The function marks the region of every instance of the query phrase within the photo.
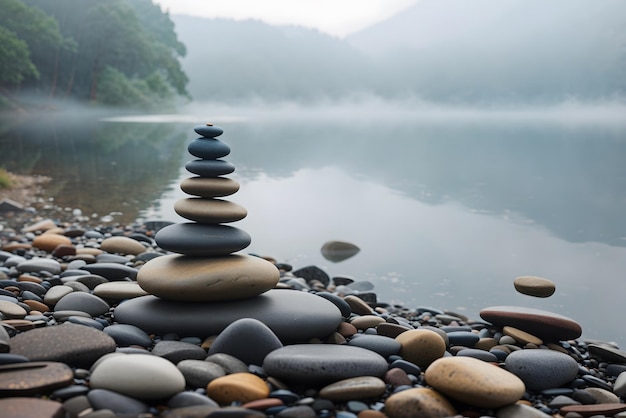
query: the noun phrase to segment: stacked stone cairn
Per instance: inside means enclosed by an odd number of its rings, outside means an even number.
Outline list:
[[[218,334],[235,321],[245,318],[255,319],[269,327],[282,341],[297,342],[327,335],[335,329],[341,320],[341,314],[332,302],[311,294],[290,292],[274,289],[281,277],[277,266],[260,257],[238,253],[251,243],[251,237],[243,230],[226,224],[238,221],[247,216],[246,209],[235,203],[220,198],[234,194],[240,189],[237,182],[224,176],[234,172],[235,166],[221,159],[230,153],[230,146],[216,138],[224,132],[221,127],[208,124],[195,127],[195,132],[202,136],[193,140],[188,146],[189,154],[199,158],[186,163],[185,168],[195,176],[184,179],[179,187],[191,197],[176,201],[174,211],[191,222],[170,224],[157,232],[155,240],[159,247],[171,253],[149,260],[137,273],[137,283],[150,295],[127,301],[116,308],[116,321],[134,325],[148,332],[163,335],[169,333],[207,337]]]

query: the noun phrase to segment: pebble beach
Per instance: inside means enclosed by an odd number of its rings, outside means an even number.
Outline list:
[[[585,340],[579,322],[562,314],[519,306],[485,305],[476,319],[442,307],[390,304],[378,299],[373,283],[348,276],[332,277],[316,265],[294,266],[264,254],[245,253],[251,237],[229,224],[246,216],[245,209],[220,198],[236,193],[239,185],[225,177],[235,169],[222,159],[231,149],[216,138],[222,130],[209,124],[194,128],[198,136],[187,149],[197,158],[185,167],[194,175],[180,185],[192,197],[179,201],[174,209],[190,223],[151,221],[121,224],[84,216],[79,209],[59,208],[42,200],[39,205],[4,205],[0,218],[0,417],[27,417],[282,417],[392,418],[427,417],[626,417],[626,352],[610,341]],[[511,290],[532,298],[548,298],[560,288],[547,278],[523,276],[511,279]],[[333,262],[352,255],[358,247],[335,241],[324,246]]]

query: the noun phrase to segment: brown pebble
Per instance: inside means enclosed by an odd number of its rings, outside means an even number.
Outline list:
[[[542,298],[550,297],[555,292],[556,288],[555,283],[545,278],[534,276],[522,276],[514,279],[514,288],[520,293],[527,295]]]
[[[408,376],[406,372],[400,368],[394,367],[386,372],[384,379],[385,382],[395,387],[396,386],[408,385],[409,387],[412,383]]]
[[[0,321],[0,324],[5,325],[11,326],[17,330],[22,331],[31,330],[35,328],[35,327],[34,323],[28,320],[22,319],[6,319],[8,320],[4,320]]]
[[[13,398],[0,399],[0,411],[2,411],[2,418],[24,418],[28,417],[47,418],[65,418],[65,411],[62,404],[58,402],[36,398],[12,397]]]
[[[345,379],[335,382],[324,387],[319,391],[319,396],[323,398],[335,401],[344,401],[378,397],[384,393],[386,389],[385,383],[379,378],[371,376],[362,376]]]
[[[27,305],[32,309],[30,310],[34,310],[42,312],[49,312],[50,308],[46,305],[43,303],[33,300],[24,300],[23,303]]]
[[[527,344],[542,345],[543,341],[539,338],[529,333],[513,327],[509,326],[503,326],[502,330],[504,334],[513,338],[517,342],[521,344]]]
[[[73,383],[73,372],[71,368],[64,364],[59,362],[29,362],[14,364],[0,365],[0,396],[26,396],[38,393],[43,393],[67,386]]]
[[[53,256],[61,258],[63,257],[72,256],[76,254],[76,249],[74,246],[68,245],[60,245],[56,247],[52,253]]]
[[[276,398],[263,398],[265,399],[260,399],[252,401],[245,403],[241,406],[243,408],[257,410],[265,410],[272,407],[276,407],[283,406],[284,402],[280,399]]]
[[[405,359],[416,364],[421,367],[428,367],[434,361],[442,357],[446,350],[446,344],[442,337],[436,332],[425,329],[416,329],[404,332],[395,338],[401,345],[401,356]]]
[[[411,328],[397,324],[390,323],[384,322],[377,325],[376,329],[378,335],[386,336],[391,338],[395,338],[402,333],[413,328]]]
[[[353,295],[349,295],[344,298],[344,301],[348,303],[353,313],[361,315],[370,315],[373,313],[373,309],[363,300]]]
[[[357,328],[353,325],[347,322],[341,322],[336,331],[344,337],[350,337],[354,335],[358,332]]]
[[[2,314],[2,317],[9,319],[22,319],[27,315],[27,311],[23,307],[16,303],[4,300],[0,300],[0,314]]]
[[[245,403],[260,399],[267,398],[270,392],[269,388],[265,381],[252,373],[240,372],[216,378],[207,385],[207,395],[221,405],[228,405],[234,402],[241,402]]]
[[[487,351],[491,349],[497,345],[497,342],[495,338],[489,338],[491,337],[487,338],[481,338],[474,346],[474,348],[485,350]]]
[[[377,316],[371,315],[365,315],[359,316],[353,318],[350,323],[355,327],[360,330],[365,330],[369,328],[374,328],[381,323],[386,321],[382,318]]]
[[[41,284],[43,281],[41,278],[27,274],[23,274],[19,276],[17,280],[19,282],[29,282]]]
[[[612,416],[618,413],[626,410],[626,404],[620,403],[599,403],[601,404],[581,405],[568,405],[560,408],[560,413],[566,414],[571,412],[576,413],[584,417],[588,417],[596,415],[601,415]]]
[[[110,237],[103,240],[100,246],[100,249],[109,253],[115,253],[125,255],[137,255],[142,253],[146,251],[146,247],[145,247],[138,241],[134,239],[128,237],[120,236],[113,236],[115,237]]]
[[[33,224],[28,226],[24,228],[23,229],[24,232],[32,232],[45,231],[57,227],[56,223],[50,219],[46,219]]]
[[[363,410],[358,413],[357,417],[360,418],[387,418],[387,415],[386,415],[382,412],[375,410]]]
[[[41,250],[51,253],[60,245],[72,246],[71,240],[67,237],[63,235],[52,233],[47,234],[43,234],[35,237],[32,243],[33,246]]]
[[[13,252],[19,250],[29,250],[33,247],[30,244],[26,243],[11,242],[2,246],[2,250],[8,252]]]
[[[384,411],[387,416],[391,418],[438,418],[451,417],[456,415],[456,410],[446,398],[434,390],[427,388],[412,388],[391,395],[386,401]]]

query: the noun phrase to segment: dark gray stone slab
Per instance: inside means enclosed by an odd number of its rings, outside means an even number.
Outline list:
[[[117,322],[135,325],[147,332],[162,335],[169,333],[175,333],[181,336],[195,336],[203,338],[220,333],[229,325],[239,319],[246,318],[257,319],[269,327],[283,343],[304,342],[316,337],[324,338],[334,331],[341,321],[341,313],[335,305],[327,300],[312,294],[295,291],[274,289],[253,298],[226,302],[199,303],[168,301],[152,296],[145,296],[125,301],[116,308],[114,316]]]
[[[155,239],[158,245],[165,250],[192,256],[208,256],[227,255],[246,248],[251,243],[251,237],[243,230],[233,227],[225,225],[208,225],[193,223],[178,223],[166,227],[162,229],[156,234]]]

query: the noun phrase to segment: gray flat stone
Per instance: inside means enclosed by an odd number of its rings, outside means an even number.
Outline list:
[[[124,301],[115,309],[115,318],[117,322],[135,325],[147,332],[162,335],[169,333],[176,333],[181,336],[196,336],[202,338],[219,334],[229,325],[239,319],[246,318],[257,319],[269,327],[283,343],[307,341],[315,337],[324,338],[334,331],[341,321],[341,313],[335,305],[324,298],[312,294],[296,291],[274,289],[250,299],[224,302],[200,303],[168,301],[152,296],[146,296]]]

